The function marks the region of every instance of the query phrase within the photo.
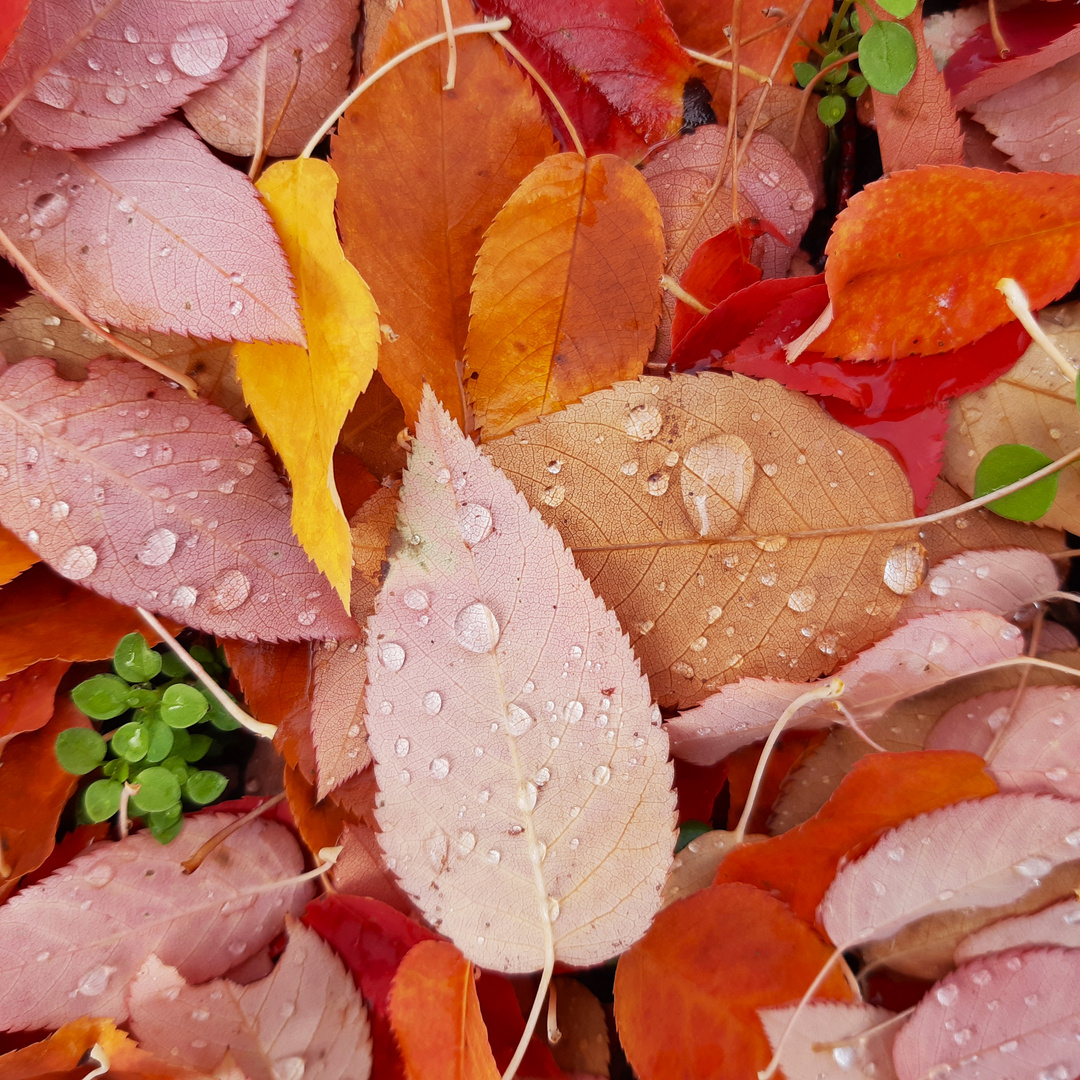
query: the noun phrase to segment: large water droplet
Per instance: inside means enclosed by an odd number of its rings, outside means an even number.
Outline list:
[[[936,990],[935,995],[939,1003],[947,1007],[952,1005],[957,999],[959,995],[959,988],[954,984],[949,984],[941,986]]]
[[[581,720],[585,708],[581,702],[575,700],[567,703],[564,710],[564,717],[567,723],[571,724],[575,724]]]
[[[53,503],[50,509],[50,516],[54,521],[58,521],[66,519],[70,512],[70,508],[69,504],[63,501],[58,501]]]
[[[437,780],[443,780],[450,774],[450,763],[448,759],[444,757],[438,757],[433,759],[430,765],[430,772],[433,778]]]
[[[61,110],[69,109],[75,101],[75,93],[72,81],[65,75],[55,72],[50,72],[41,77],[33,88],[33,97],[40,102]]]
[[[927,565],[927,552],[921,543],[914,541],[906,544],[899,544],[893,547],[887,559],[883,575],[884,585],[896,594],[903,596],[909,595],[919,588],[924,578]]]
[[[222,29],[211,23],[195,23],[178,32],[169,50],[173,62],[180,71],[192,77],[203,77],[219,69],[228,52],[228,38]]]
[[[125,86],[118,84],[112,84],[107,87],[104,94],[107,101],[118,106],[124,105],[128,97],[128,91]]]
[[[654,473],[649,476],[647,482],[647,489],[649,494],[655,496],[661,496],[666,493],[669,485],[669,479],[668,474],[662,473]]]
[[[443,703],[441,695],[435,691],[429,691],[424,695],[423,702],[426,711],[432,715],[436,715],[440,712]]]
[[[113,867],[104,861],[101,861],[83,874],[83,880],[92,887],[99,888],[103,887],[111,881],[114,875]]]
[[[1023,877],[1034,879],[1044,877],[1053,867],[1053,863],[1044,857],[1032,856],[1014,865],[1014,870]]]
[[[177,535],[167,528],[159,528],[152,531],[147,537],[142,548],[137,555],[138,560],[145,565],[151,567],[159,567],[165,565],[172,557],[175,551],[177,543]]]
[[[702,536],[720,536],[729,534],[734,527],[747,500],[754,480],[754,462],[749,446],[737,436],[730,434],[715,435],[690,448],[684,455],[680,478],[683,498],[688,514]]]
[[[598,765],[593,771],[591,779],[598,787],[609,783],[611,773],[607,765]]]
[[[68,549],[60,558],[56,566],[57,571],[68,579],[76,581],[85,579],[91,575],[97,567],[98,557],[94,549],[88,545],[77,545]]]
[[[211,595],[213,606],[217,609],[223,611],[230,611],[237,608],[246,601],[250,593],[250,582],[246,575],[238,570],[230,570],[221,575],[213,587]]]
[[[662,418],[658,408],[652,401],[630,409],[625,420],[625,429],[629,438],[635,441],[648,441],[654,439],[660,432],[662,425]]]
[[[103,965],[85,974],[78,983],[75,993],[90,997],[98,996],[104,992],[111,977],[118,969],[113,966]]]
[[[410,750],[410,743],[408,739],[404,737],[397,738],[395,745],[395,753],[399,756],[407,756]]]
[[[810,610],[815,604],[817,600],[817,595],[816,590],[812,587],[808,586],[791,591],[786,605],[795,612],[804,613]]]
[[[175,605],[182,608],[188,608],[193,606],[197,600],[198,592],[194,587],[188,586],[179,586],[174,590],[170,601]]]
[[[400,644],[392,642],[383,642],[378,645],[378,654],[379,660],[383,667],[390,671],[395,672],[401,670],[406,658],[405,650]]]
[[[520,785],[517,797],[517,804],[524,814],[532,811],[536,806],[538,790],[536,784],[530,781],[525,781]]]
[[[482,603],[477,602],[460,609],[455,620],[455,635],[459,644],[469,651],[480,654],[492,652],[498,643],[501,630],[492,611]]]
[[[30,219],[35,225],[45,228],[52,227],[64,221],[68,215],[70,204],[68,198],[63,194],[52,192],[47,192],[38,196],[33,202],[30,214]]]
[[[516,704],[512,703],[507,706],[507,711],[503,726],[510,735],[517,737],[525,734],[533,724],[533,718],[527,711]]]
[[[491,849],[488,853],[488,859],[491,864],[496,865],[500,862],[501,856],[500,852],[496,849]]]
[[[491,533],[493,525],[492,515],[488,508],[479,504],[465,503],[457,511],[457,522],[460,533],[465,542],[472,545],[480,543]]]
[[[410,588],[403,594],[403,601],[406,607],[412,610],[421,611],[426,609],[429,605],[429,599],[427,593],[422,590],[415,588]]]

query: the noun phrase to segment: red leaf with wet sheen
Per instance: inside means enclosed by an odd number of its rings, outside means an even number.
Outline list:
[[[17,673],[0,683],[0,749],[11,736],[39,729],[47,723],[52,714],[57,686],[70,666],[70,662],[58,660],[45,660]]]

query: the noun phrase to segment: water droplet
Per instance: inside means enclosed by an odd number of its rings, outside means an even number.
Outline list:
[[[58,501],[53,503],[50,509],[50,516],[54,521],[58,521],[66,519],[70,512],[70,505],[62,501]]]
[[[479,544],[491,533],[493,525],[491,511],[483,505],[471,503],[465,503],[457,511],[457,522],[460,533],[465,542],[471,545]]]
[[[32,530],[27,531],[26,538],[27,543],[32,545],[37,544],[40,538],[37,530]]]
[[[606,785],[610,779],[610,769],[604,765],[599,765],[593,770],[592,777],[592,782],[598,786]]]
[[[312,609],[308,609],[297,614],[297,622],[303,626],[310,626],[317,620],[317,612]]]
[[[952,643],[951,639],[946,635],[941,634],[933,636],[930,640],[928,651],[928,656],[933,657],[939,655],[947,650]]]
[[[198,78],[208,75],[220,68],[227,55],[229,43],[226,34],[217,25],[210,23],[195,23],[178,32],[170,49],[170,54],[175,65],[184,74]]]
[[[244,307],[243,301],[239,299],[234,299],[228,305],[229,314],[235,317],[240,315],[243,311]]]
[[[171,599],[172,604],[181,608],[190,608],[195,604],[198,594],[196,589],[190,586],[179,586],[173,591]]]
[[[577,724],[581,719],[585,708],[581,702],[575,700],[567,703],[564,710],[564,717],[566,722],[570,724]]]
[[[1003,1053],[1013,1053],[1017,1051],[1019,1045],[1016,1040],[1010,1040],[1003,1043],[999,1046],[999,1051]]]
[[[237,569],[224,572],[214,585],[211,595],[212,604],[219,611],[230,611],[237,608],[246,601],[250,593],[250,582],[246,575]]]
[[[449,775],[450,769],[450,763],[448,759],[443,757],[438,757],[433,759],[430,765],[430,772],[433,778],[437,780],[445,779]]]
[[[1054,783],[1059,783],[1066,780],[1069,775],[1069,770],[1065,767],[1059,766],[1045,772],[1046,779]]]
[[[776,476],[778,471],[778,466],[774,463],[769,463],[762,465],[762,470],[765,474],[767,476],[771,478]]]
[[[669,479],[668,474],[662,473],[654,473],[648,477],[647,484],[647,489],[649,494],[655,496],[662,496],[667,492],[669,484]]]
[[[506,717],[503,725],[508,734],[517,737],[524,735],[534,723],[533,717],[524,709],[514,703],[507,705]]]
[[[637,461],[627,461],[622,464],[620,471],[627,476],[635,476],[639,467]]]
[[[99,888],[103,887],[111,881],[114,875],[113,868],[106,861],[101,861],[96,864],[90,869],[83,874],[83,880],[92,887]]]
[[[39,456],[39,452],[36,446],[32,445],[27,445],[19,448],[16,460],[21,464],[27,464],[34,465],[38,460]]]
[[[813,587],[808,586],[791,591],[786,605],[795,612],[804,613],[812,609],[817,600],[817,593]]]
[[[662,418],[656,405],[650,402],[630,408],[625,421],[625,429],[630,440],[643,442],[653,440],[659,433],[662,426]]]
[[[550,461],[546,467],[548,472],[552,474],[558,474],[561,470],[563,463],[560,459]]]
[[[63,194],[51,192],[47,192],[38,196],[33,202],[30,214],[30,219],[34,224],[43,228],[53,227],[66,219],[70,206],[68,198]]]
[[[500,862],[501,856],[500,852],[496,849],[491,849],[488,853],[488,859],[491,864],[496,865]]]
[[[932,594],[938,597],[943,597],[947,595],[951,588],[952,582],[944,575],[938,574],[930,578],[928,585]]]
[[[556,508],[561,505],[565,498],[566,490],[564,486],[560,485],[554,485],[543,490],[540,497],[541,502],[552,508]]]
[[[87,66],[93,71],[101,71],[103,68],[103,63],[98,59],[94,57],[87,58]]]
[[[883,576],[884,585],[896,594],[903,596],[909,595],[920,587],[924,578],[927,562],[926,550],[921,543],[914,541],[909,543],[895,545],[888,556]]]
[[[726,536],[735,525],[748,498],[754,477],[754,462],[749,446],[736,435],[725,434],[711,437],[692,447],[684,454],[680,479],[684,504],[692,522],[696,525],[701,536]]]
[[[411,780],[411,773],[407,770],[402,770],[399,775],[399,781],[403,784],[408,784]]]
[[[1000,630],[999,635],[1002,639],[1009,641],[1019,639],[1023,633],[1019,626],[1012,625],[1007,625]]]
[[[85,974],[80,980],[74,993],[89,997],[98,996],[104,992],[111,977],[118,969],[113,966],[103,965]]]
[[[120,198],[117,204],[117,208],[121,213],[126,214],[134,213],[138,206],[138,200],[134,197],[125,195]]]
[[[952,1005],[957,999],[959,995],[959,988],[954,984],[947,984],[939,987],[936,991],[935,995],[939,1003],[947,1007]]]
[[[381,665],[390,671],[396,672],[400,670],[405,662],[406,656],[404,648],[399,644],[391,642],[383,642],[378,645],[378,655]]]
[[[541,787],[550,781],[551,775],[550,771],[546,766],[537,771],[535,782],[538,787]]]
[[[454,625],[456,638],[459,644],[468,651],[480,654],[493,652],[498,642],[501,631],[500,627],[494,615],[486,605],[476,602],[461,609],[456,616]]]
[[[471,832],[465,831],[459,837],[457,846],[462,855],[467,855],[472,851],[476,843],[476,836]]]
[[[175,551],[177,540],[176,534],[167,528],[159,528],[152,531],[147,537],[142,548],[137,555],[138,560],[145,565],[151,567],[159,567],[165,565],[172,557]]]
[[[56,72],[50,72],[39,79],[33,90],[33,97],[42,103],[61,110],[69,109],[75,101],[75,95],[72,82],[68,77]]]
[[[88,545],[77,545],[68,549],[60,558],[56,566],[57,571],[68,579],[76,581],[85,579],[91,575],[97,567],[98,557],[94,549]]]
[[[777,579],[777,575],[774,573],[769,573],[767,574],[761,575],[760,579],[761,583],[767,587],[775,586]]]
[[[980,969],[970,974],[971,980],[974,985],[981,987],[989,984],[992,980],[991,973],[985,969]]]
[[[115,105],[120,106],[126,103],[128,96],[128,91],[125,86],[118,84],[112,84],[107,87],[104,94],[106,100]]]
[[[1045,876],[1053,868],[1053,863],[1044,857],[1032,856],[1014,865],[1016,872],[1024,877],[1033,879]]]
[[[517,796],[517,804],[523,813],[529,813],[535,808],[537,799],[538,790],[536,784],[531,781],[525,781],[520,785]]]

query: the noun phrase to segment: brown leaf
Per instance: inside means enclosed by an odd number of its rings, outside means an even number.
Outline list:
[[[380,372],[376,370],[367,389],[360,397],[344,423],[340,436],[339,443],[359,458],[376,477],[383,477],[400,471],[404,468],[406,455],[404,447],[396,438],[406,427],[406,419],[401,403],[387,385]],[[381,348],[384,355],[387,347],[385,343]]]
[[[468,324],[469,286],[481,238],[502,205],[534,166],[555,149],[553,138],[524,76],[483,36],[468,36],[458,40],[456,90],[443,93],[447,59],[446,44],[429,49],[386,75],[347,110],[333,141],[332,162],[340,178],[337,212],[345,253],[371,286],[390,340],[381,350],[379,365],[382,376],[404,404],[409,423],[415,421],[424,379],[463,424],[467,407],[459,369]],[[435,0],[415,0],[395,13],[376,59],[378,65],[423,38],[443,31],[441,4]],[[456,25],[476,20],[469,0],[452,0],[450,10]]]
[[[562,1037],[550,1049],[560,1069],[569,1074],[581,1074],[594,1077],[609,1077],[610,1053],[608,1028],[604,1008],[596,996],[577,980],[569,976],[556,976],[551,984],[556,1003],[557,1025]]]
[[[904,519],[910,514],[910,492],[889,453],[829,419],[812,400],[766,381],[710,373],[620,384],[486,447],[488,453],[563,537],[598,593],[619,614],[661,704],[690,705],[735,678],[766,674],[796,681],[818,675],[880,636],[890,624],[902,600],[882,580],[894,546],[914,541],[913,530],[788,540],[787,534],[818,528]]]

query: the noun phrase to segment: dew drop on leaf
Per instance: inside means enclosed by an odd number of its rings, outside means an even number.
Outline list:
[[[457,511],[457,524],[462,537],[467,544],[474,545],[480,543],[491,533],[493,525],[491,511],[483,505],[471,503],[465,503]]]
[[[52,227],[64,221],[67,217],[70,206],[68,198],[63,194],[51,192],[47,192],[38,196],[34,201],[29,218],[34,224],[43,228]]]
[[[750,448],[740,437],[730,434],[712,436],[693,446],[684,455],[680,479],[684,503],[691,520],[702,536],[726,536],[734,526],[749,496],[754,477],[754,462]]]
[[[804,613],[810,610],[815,604],[817,600],[817,594],[814,588],[808,586],[791,591],[786,605],[795,612]]]
[[[903,597],[909,595],[921,586],[926,572],[927,558],[926,551],[921,543],[914,541],[909,543],[894,546],[887,559],[883,575],[883,583],[894,593]]]
[[[212,591],[212,602],[217,610],[228,611],[234,610],[246,601],[250,593],[250,582],[246,575],[238,570],[231,570],[225,572],[216,582]]]
[[[414,588],[410,588],[403,594],[403,601],[406,607],[412,610],[419,611],[425,610],[429,605],[429,599],[427,593],[420,589]]]
[[[172,593],[171,603],[181,608],[188,608],[194,606],[197,599],[198,593],[194,587],[188,586],[179,586]]]
[[[625,430],[630,439],[643,442],[653,440],[659,433],[662,426],[662,417],[656,405],[650,402],[631,408],[628,412],[625,422]]]
[[[507,706],[506,716],[504,727],[508,734],[517,737],[525,734],[533,724],[533,718],[527,711],[516,704],[512,703]]]
[[[77,545],[68,549],[60,558],[56,566],[57,571],[65,577],[74,581],[82,580],[90,576],[97,567],[98,557],[94,549],[88,545]]]
[[[492,652],[498,643],[501,631],[495,616],[486,605],[476,602],[461,609],[454,620],[455,636],[459,644],[468,651],[480,654]]]
[[[598,786],[602,786],[608,783],[610,779],[610,770],[608,766],[603,765],[599,765],[592,771],[592,782]]]
[[[401,670],[406,658],[405,650],[400,644],[392,642],[383,642],[378,645],[378,654],[379,660],[383,667],[390,671],[395,672]]]
[[[426,711],[432,715],[437,715],[440,711],[442,707],[442,696],[436,691],[429,691],[424,695],[423,702]]]
[[[437,780],[445,779],[450,774],[450,763],[448,759],[443,757],[438,757],[433,759],[430,765],[430,771],[433,778]]]
[[[178,32],[170,48],[170,54],[176,67],[185,74],[197,78],[206,76],[219,69],[227,54],[229,44],[227,36],[217,25],[210,23],[197,23],[188,26]]]
[[[147,536],[142,548],[137,555],[138,560],[143,564],[149,567],[159,567],[165,565],[172,557],[175,551],[177,543],[177,535],[167,528],[159,528],[154,530]]]

